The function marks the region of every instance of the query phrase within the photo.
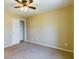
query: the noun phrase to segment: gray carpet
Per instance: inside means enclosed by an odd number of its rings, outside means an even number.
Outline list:
[[[22,43],[18,44],[14,46],[7,48],[4,49],[4,58],[7,59],[73,59],[73,54],[68,52],[57,50],[56,49],[43,46],[31,43]]]

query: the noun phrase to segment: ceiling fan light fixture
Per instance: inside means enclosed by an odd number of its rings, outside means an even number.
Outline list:
[[[35,9],[37,8],[33,6],[31,6],[31,3],[33,3],[33,0],[22,0],[18,1],[20,0],[14,0],[20,4],[20,5],[13,8],[20,8],[22,10],[20,11],[25,11],[26,12],[28,8],[36,10]]]
[[[29,9],[25,6],[24,9],[25,12]]]
[[[25,6],[23,7],[21,7],[21,11],[22,11],[26,12],[28,8]]]

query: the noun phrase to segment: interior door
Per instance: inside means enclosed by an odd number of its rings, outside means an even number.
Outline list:
[[[19,43],[20,41],[20,21],[16,19],[13,19],[12,28],[12,43],[13,45]]]

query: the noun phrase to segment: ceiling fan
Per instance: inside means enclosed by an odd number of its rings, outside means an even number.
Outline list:
[[[23,8],[27,9],[28,8],[32,9],[36,9],[36,7],[32,6],[29,5],[34,2],[32,1],[34,0],[14,0],[20,4],[20,5],[13,8]]]

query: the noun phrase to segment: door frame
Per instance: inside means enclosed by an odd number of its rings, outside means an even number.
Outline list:
[[[20,21],[24,21],[24,31],[25,33],[24,33],[24,41],[27,41],[27,37],[26,37],[26,20],[25,19],[15,18],[12,19],[13,21],[15,19],[19,21],[19,25],[20,25]],[[12,45],[18,44],[18,43],[15,43],[15,44],[11,43],[11,47]],[[13,31],[12,31],[12,36],[13,36]],[[20,43],[20,38],[19,38],[19,43]],[[19,37],[21,36],[18,33]],[[13,38],[12,39],[13,40]],[[13,24],[12,25],[13,25]],[[12,29],[13,30],[13,29]],[[20,32],[19,32],[20,33]]]
[[[24,19],[17,19],[20,21],[24,21],[24,33],[25,31],[24,36],[24,41],[27,41],[26,34],[26,20]]]
[[[26,20],[24,19],[19,19],[19,21],[24,21],[24,33],[25,31],[24,36],[24,41],[27,41],[26,34]]]

